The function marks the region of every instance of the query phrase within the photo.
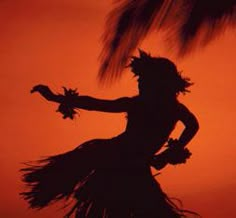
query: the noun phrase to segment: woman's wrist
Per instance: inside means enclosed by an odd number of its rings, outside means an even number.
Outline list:
[[[65,96],[61,95],[62,94],[57,95],[53,94],[52,97],[52,101],[56,102],[61,104],[62,103],[65,101]]]
[[[75,90],[69,89],[65,89],[67,88],[63,87],[64,91],[64,95],[58,95],[55,97],[56,101],[60,103],[60,104],[57,111],[61,113],[62,114],[64,119],[68,118],[73,119],[74,117],[77,113],[75,105],[75,102],[78,101],[79,94],[75,88]]]

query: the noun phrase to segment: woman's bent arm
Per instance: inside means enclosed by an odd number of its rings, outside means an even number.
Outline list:
[[[199,124],[196,117],[195,118],[194,114],[189,111],[184,105],[180,104],[179,116],[179,120],[185,125],[185,129],[184,130],[180,136],[178,140],[178,144],[183,147],[185,147],[191,140],[195,135],[197,132],[199,128]]]

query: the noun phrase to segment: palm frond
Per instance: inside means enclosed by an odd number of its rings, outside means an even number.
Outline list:
[[[185,0],[189,6],[189,10],[186,18],[177,31],[178,36],[179,40],[179,46],[178,51],[180,55],[187,53],[192,50],[196,46],[204,46],[226,28],[232,26],[236,24],[236,0],[220,0],[216,1],[212,0]],[[199,43],[196,42],[199,41]]]
[[[113,79],[118,77],[121,73],[123,68],[126,64],[127,60],[138,45],[145,37],[150,31],[156,17],[164,1],[165,0],[157,0],[153,1],[147,0],[124,0],[122,1],[117,1],[117,5],[115,7],[110,13],[107,18],[106,28],[103,37],[104,47],[101,53],[100,60],[101,58],[101,66],[99,72],[99,77],[102,79]]]
[[[103,35],[103,39],[104,45],[100,57],[101,63],[98,77],[102,80],[113,80],[120,76],[129,59],[134,51],[140,44],[145,37],[152,31],[164,30],[165,33],[163,41],[167,41],[173,49],[172,51],[176,53],[180,56],[187,54],[195,48],[203,46],[216,36],[225,28],[236,24],[236,0],[154,0],[117,0],[113,9],[108,16],[105,31]]]

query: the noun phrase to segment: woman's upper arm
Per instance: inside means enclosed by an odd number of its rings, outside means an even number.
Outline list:
[[[197,130],[199,129],[199,125],[198,121],[196,117],[185,105],[181,104],[179,104],[179,112],[178,110],[179,120],[186,126],[184,127],[189,128]]]
[[[113,100],[107,100],[99,99],[87,96],[80,96],[78,100],[78,101],[75,102],[75,106],[82,109],[89,110],[99,111],[106,112],[127,112],[130,106],[131,100],[133,98],[125,97],[120,98]]]
[[[100,111],[109,112],[127,112],[130,106],[131,100],[131,98],[127,97],[124,97],[113,100],[100,100],[99,105],[98,104]]]

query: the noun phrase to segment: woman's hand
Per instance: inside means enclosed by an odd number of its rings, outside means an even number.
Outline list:
[[[168,163],[168,158],[165,153],[162,152],[162,153],[155,155],[153,157],[150,163],[155,169],[160,170],[165,167]]]
[[[64,119],[69,117],[69,118],[73,119],[76,113],[75,108],[73,105],[74,100],[78,99],[78,94],[75,90],[69,89],[65,89],[67,88],[63,87],[64,91],[64,95],[58,94],[60,95],[55,95],[50,89],[49,87],[45,85],[40,84],[35,86],[34,86],[31,91],[31,93],[39,92],[43,97],[49,101],[52,101],[60,104],[59,105],[57,112],[59,112],[63,114],[63,117]]]
[[[38,85],[37,85],[32,88],[31,93],[39,92],[44,98],[50,101],[53,101],[55,96],[56,96],[50,89],[48,86],[44,85],[40,85],[42,84]]]

